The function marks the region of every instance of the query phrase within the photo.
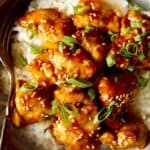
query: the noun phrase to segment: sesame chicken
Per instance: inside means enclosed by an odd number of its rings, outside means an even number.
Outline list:
[[[34,36],[38,37],[42,44],[42,47],[46,49],[57,49],[58,47],[58,43],[60,42],[64,35],[68,35],[72,33],[74,31],[74,27],[71,19],[67,17],[61,13],[56,9],[52,9],[52,8],[50,9],[41,9],[27,13],[26,16],[23,17],[18,20],[20,21],[18,21],[21,26],[27,29],[33,34],[36,34],[32,36]]]
[[[138,70],[145,69],[150,69],[150,63],[149,48],[148,44],[150,40],[150,26],[149,28],[150,21],[150,17],[140,13],[133,10],[129,10],[127,14],[121,20],[121,30],[120,35],[116,39],[111,45],[110,51],[108,53],[109,56],[112,55],[115,62],[115,66],[120,69],[123,70],[127,69],[128,71],[128,67],[133,66],[135,67],[133,68]]]
[[[19,125],[18,126],[22,124],[24,125],[29,124],[36,122],[37,122],[48,116],[48,112],[50,105],[51,98],[50,100],[49,95],[49,93],[46,93],[50,90],[48,88],[38,87],[34,89],[24,89],[22,84],[22,86],[17,90],[15,100],[16,114],[14,111],[14,119],[17,121],[15,118],[17,117],[18,119],[21,118],[20,122],[22,123],[20,124],[16,122],[14,123]]]
[[[88,8],[82,13],[74,12],[76,13],[73,18],[74,23],[77,28],[83,28],[87,25],[90,25],[95,27],[100,28],[104,30],[109,30],[113,32],[119,32],[120,28],[120,17],[118,16],[118,12],[116,12],[107,5],[104,1],[100,0],[80,0],[79,5],[83,5],[82,8],[84,11],[84,8]],[[78,10],[79,9],[75,10],[78,11]]]
[[[54,125],[53,129],[53,133],[55,137],[60,144],[62,143],[66,145],[68,150],[95,150],[96,148],[95,143],[96,145],[96,141],[93,140],[89,138],[88,134],[84,131],[85,130],[77,126],[72,126],[66,127],[63,123],[62,121],[57,121]]]
[[[146,144],[147,130],[147,129],[144,123],[140,120],[133,120],[129,123],[126,123],[121,129],[115,132],[110,132],[107,131],[102,134],[99,139],[102,143],[107,145],[111,147],[112,150],[116,150],[121,149],[126,150],[131,147],[136,147],[136,146],[142,149]]]
[[[87,95],[81,90],[73,88],[75,87],[69,86],[65,86],[63,87],[61,86],[57,88],[54,92],[54,98],[58,100],[57,101],[61,104],[65,103],[69,103],[73,104],[82,103],[83,101],[87,101],[88,97],[87,99]]]
[[[103,77],[100,81],[98,86],[100,95],[100,99],[105,106],[109,105],[111,101],[115,101],[117,106],[120,107],[125,104],[131,102],[132,98],[134,95],[134,90],[136,89],[137,85],[137,80],[133,73],[125,72],[127,73],[121,73],[117,75],[117,74],[109,76],[110,77]]]
[[[143,69],[149,69],[150,65],[149,57],[150,41],[149,42],[150,25],[150,21],[149,17],[139,12],[130,9],[125,16],[120,16],[119,11],[114,9],[109,6],[102,0],[80,0],[78,5],[74,7],[74,14],[69,16],[53,8],[41,9],[30,11],[18,20],[19,25],[26,30],[28,37],[32,43],[32,38],[38,38],[40,41],[39,51],[33,54],[33,58],[25,67],[31,75],[28,79],[17,79],[16,84],[16,94],[14,100],[12,115],[12,121],[16,127],[20,127],[44,120],[46,118],[52,120],[50,128],[53,135],[58,143],[64,145],[67,150],[95,150],[100,149],[100,145],[104,144],[108,146],[113,150],[125,150],[131,147],[137,147],[142,148],[146,145],[147,137],[147,129],[143,122],[139,119],[135,119],[134,116],[129,119],[131,106],[129,105],[135,100],[135,96],[139,83],[138,79],[140,74],[138,71]]]
[[[92,77],[95,74],[96,70],[94,63],[87,57],[86,53],[85,53],[80,49],[78,49],[74,55],[58,52],[60,51],[50,50],[49,52],[38,55],[31,63],[27,68],[30,70],[33,75],[33,77],[37,79],[38,80],[47,80],[51,83],[53,83],[59,80],[65,80],[66,78],[77,77],[83,79],[88,79]]]
[[[77,31],[74,35],[75,35],[76,39],[80,42],[82,47],[84,47],[84,48],[89,54],[95,63],[97,68],[97,70],[102,70],[105,64],[105,59],[108,51],[108,47],[109,48],[107,44],[109,43],[108,36],[107,34],[103,32],[96,28],[90,27],[89,26],[90,30],[90,31],[82,30]]]

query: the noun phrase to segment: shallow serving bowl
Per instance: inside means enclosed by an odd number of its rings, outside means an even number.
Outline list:
[[[12,126],[9,128],[11,129],[10,134],[11,140],[9,148],[11,150],[61,150],[65,149],[62,145],[58,145],[54,139],[53,138],[50,132],[44,129],[47,129],[49,125],[49,122],[47,121],[43,121],[45,122],[38,123],[19,129],[17,129]],[[117,7],[121,9],[123,13],[125,13],[127,9],[127,1],[125,0],[116,0],[110,1],[112,0],[105,0],[112,4],[112,6]],[[2,25],[3,19],[3,18],[7,16],[7,9],[9,9],[9,6],[6,7],[6,9],[1,10],[1,6],[5,4],[5,3],[9,1],[10,6],[13,1],[11,0],[0,0],[0,22]],[[132,3],[136,3],[143,7],[145,10],[150,11],[150,0],[131,0]],[[145,149],[143,150],[150,150],[150,130],[149,132],[149,143]],[[56,0],[62,2],[68,1],[68,4],[72,3],[74,3],[68,0]],[[54,1],[52,0],[43,0],[43,3],[47,3],[46,2],[50,4],[50,1]],[[4,109],[0,102],[0,114]],[[42,3],[42,0],[35,0],[37,1],[41,1]],[[0,100],[1,102],[1,94],[0,96]],[[135,148],[134,148],[134,150],[139,150]],[[28,8],[23,8],[26,9]],[[6,95],[8,94],[7,92]],[[76,1],[78,0],[74,0]],[[0,120],[1,122],[1,118]]]

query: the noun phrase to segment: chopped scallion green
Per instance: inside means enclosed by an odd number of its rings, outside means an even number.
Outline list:
[[[72,47],[70,48],[74,48],[77,44],[78,46],[78,43],[76,39],[70,36],[64,36],[62,40],[62,42],[66,45]]]
[[[135,68],[136,67],[131,65],[127,67],[127,70],[131,72],[133,72]]]
[[[119,35],[117,34],[119,33],[114,33],[110,31],[108,33],[110,36],[111,41],[114,42],[115,40],[116,39],[117,39]]]
[[[37,82],[29,81],[31,82],[26,82],[20,87],[19,91],[24,92],[33,92],[38,86]]]
[[[131,32],[131,27],[128,27],[128,29],[127,27],[125,31],[127,35],[128,34]]]
[[[135,36],[134,39],[137,43],[138,42],[142,40],[142,36],[138,34],[138,35]]]
[[[96,96],[96,93],[94,89],[93,88],[89,88],[88,91],[88,95],[92,101],[93,100],[94,100]]]
[[[106,58],[106,62],[108,67],[110,67],[114,66],[116,62],[115,59],[115,58],[113,54],[109,53]]]
[[[144,53],[141,53],[138,57],[140,61],[142,61],[146,58],[145,57]]]
[[[66,111],[64,107],[60,107],[60,116],[63,122],[66,126],[69,126],[70,125],[70,121],[68,117],[68,113]]]
[[[70,126],[70,121],[68,117],[70,116],[68,115],[76,116],[78,115],[78,111],[76,107],[72,104],[66,104],[58,105],[58,104],[57,100],[53,100],[51,104],[51,107],[49,113],[50,115],[54,115],[58,113],[60,116],[64,124],[68,126],[69,124]]]
[[[19,63],[23,66],[26,66],[28,64],[27,60],[23,55],[19,55],[18,58]]]
[[[141,12],[143,10],[139,5],[135,4],[132,8],[133,10],[137,12]]]
[[[57,100],[53,100],[51,104],[51,108],[49,112],[50,115],[52,115],[56,114],[59,110],[58,109],[58,105]]]
[[[134,37],[134,39],[137,43],[138,42],[145,38],[148,34],[148,32],[143,32],[141,35],[139,34]]]
[[[125,57],[128,58],[132,58],[132,57],[137,55],[138,49],[138,45],[135,43],[129,42],[125,44],[125,47],[120,50],[120,55]]]
[[[132,21],[131,23],[131,27],[134,28],[142,28],[143,26],[141,22]]]
[[[89,25],[87,25],[86,27],[85,25],[85,28],[84,32],[87,33],[91,31],[92,29],[93,28]]]
[[[73,8],[74,10],[74,14],[77,15],[84,15],[89,9],[89,7],[82,4],[79,4]]]
[[[35,36],[35,35],[37,31],[36,32],[36,28],[34,24],[33,23],[29,23],[26,28],[26,32],[30,40],[31,39]]]
[[[108,106],[104,106],[95,117],[93,122],[95,123],[93,124],[100,124],[101,123],[109,117],[112,112],[115,102],[113,100]]]
[[[36,45],[30,45],[31,53],[34,54],[38,54],[43,52],[43,49],[40,47]]]
[[[93,86],[93,83],[89,81],[81,79],[73,78],[71,78],[67,80],[67,83],[69,83],[77,87],[82,88],[88,88]]]
[[[63,109],[69,114],[67,115],[77,116],[78,114],[78,112],[75,106],[71,104],[63,104],[61,107],[65,108]]]

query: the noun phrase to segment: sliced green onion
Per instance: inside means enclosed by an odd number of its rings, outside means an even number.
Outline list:
[[[23,66],[26,66],[28,63],[26,58],[21,54],[22,55],[19,55],[17,59],[18,59],[19,63]]]
[[[58,113],[60,116],[62,120],[65,125],[70,125],[70,121],[68,117],[69,115],[76,116],[78,115],[78,111],[74,105],[70,104],[66,104],[58,105],[58,104],[57,100],[53,100],[51,104],[51,107],[49,113],[50,115],[54,115]]]
[[[139,5],[135,4],[132,8],[133,10],[137,12],[141,12],[143,10]]]
[[[78,112],[75,106],[71,104],[63,104],[61,105],[59,111],[60,109],[60,114],[61,118],[63,121],[65,125],[70,125],[70,121],[68,117],[68,115],[77,116],[78,114]]]
[[[134,37],[134,39],[136,42],[140,41],[148,35],[148,32],[143,32],[140,36],[139,34]]]
[[[106,58],[106,62],[108,67],[111,67],[115,65],[116,63],[115,58],[113,54],[109,53]]]
[[[36,45],[30,45],[31,53],[34,54],[38,54],[43,52],[43,49],[40,47]]]
[[[145,57],[144,53],[141,53],[138,57],[140,61],[142,61],[146,58]]]
[[[86,25],[85,28],[84,32],[87,33],[91,31],[92,29],[93,28],[89,25]]]
[[[37,82],[29,81],[31,82],[26,82],[20,87],[19,91],[24,92],[33,92],[38,86]]]
[[[36,28],[34,24],[33,23],[29,23],[26,28],[26,32],[30,40],[31,39],[35,36],[35,35],[37,31],[36,32]]]
[[[118,33],[114,33],[110,31],[107,33],[112,37],[110,37],[112,42],[116,41],[114,40],[118,38],[119,34]]]
[[[142,36],[138,34],[138,36],[137,34],[134,38],[134,40],[137,42],[142,40]]]
[[[78,43],[76,39],[70,36],[64,36],[62,40],[62,42],[66,45],[72,47],[70,48],[74,48],[77,44],[78,46]]]
[[[84,15],[89,9],[89,7],[82,4],[79,4],[73,8],[75,16],[76,15]]]
[[[77,116],[78,114],[78,112],[75,106],[71,104],[64,104],[60,107],[64,107],[64,110],[69,114],[67,115]]]
[[[125,57],[128,58],[132,58],[132,57],[137,55],[138,47],[139,46],[135,43],[130,42],[126,43],[125,47],[121,49],[120,54],[120,55]],[[132,49],[133,52],[131,52]]]
[[[93,88],[89,88],[88,91],[88,95],[92,101],[93,100],[94,100],[96,96],[96,93],[94,89]]]
[[[69,126],[70,125],[70,121],[68,117],[68,113],[66,111],[64,107],[60,107],[60,116],[63,122],[66,126]]]
[[[140,87],[144,87],[147,86],[150,80],[150,78],[138,77],[138,83]]]
[[[142,28],[143,26],[141,22],[137,22],[133,21],[131,23],[131,27],[134,28]]]
[[[131,27],[128,27],[128,29],[127,27],[125,31],[127,35],[128,34],[131,32]]]
[[[81,79],[73,78],[70,79],[69,80],[68,78],[67,83],[69,83],[77,87],[82,88],[88,88],[93,86],[93,83],[89,81]]]
[[[135,68],[135,66],[131,66],[131,65],[127,67],[127,70],[131,72],[133,72]]]
[[[109,117],[112,112],[115,102],[113,100],[108,106],[104,106],[95,117],[93,122],[95,123],[93,124],[100,124],[101,123]]]
[[[58,105],[57,100],[53,100],[51,104],[51,108],[49,112],[50,115],[52,115],[56,114],[59,110],[58,109]]]

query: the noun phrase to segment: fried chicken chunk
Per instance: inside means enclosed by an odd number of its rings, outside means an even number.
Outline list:
[[[125,124],[120,130],[115,133],[110,133],[112,132],[107,131],[102,134],[100,138],[100,142],[104,144],[108,145],[113,149],[111,150],[125,149],[133,147],[145,148],[143,147],[146,145],[147,133],[147,129],[144,123],[140,120],[135,120]]]
[[[67,17],[63,14],[57,11],[59,10],[55,9],[52,9],[52,8],[50,9],[41,9],[27,13],[24,17],[20,18],[19,21],[18,21],[21,26],[27,29],[27,34],[29,34],[29,38],[33,38],[33,36],[36,36],[40,40],[42,45],[41,46],[46,49],[57,49],[59,41],[63,38],[64,35],[69,35],[74,31],[74,27],[71,19]]]
[[[120,107],[125,104],[128,103],[130,103],[134,94],[134,90],[136,89],[137,85],[137,80],[133,73],[125,72],[126,73],[121,73],[113,75],[112,75],[109,77],[103,77],[100,81],[98,86],[100,95],[100,99],[105,106],[109,105],[111,101],[115,101],[118,107]]]
[[[48,116],[48,112],[50,105],[51,100],[49,94],[50,94],[50,90],[48,88],[38,87],[33,87],[35,86],[30,83],[25,83],[27,82],[23,83],[16,93],[15,104],[16,109],[14,113],[14,121],[18,121],[13,123],[17,125],[17,126],[30,124],[36,122],[37,122],[43,119]]]
[[[78,31],[74,34],[76,38],[81,44],[81,45],[89,54],[95,63],[97,68],[97,70],[101,70],[100,71],[103,69],[105,62],[105,60],[108,50],[109,37],[108,37],[107,33],[103,32],[100,30],[96,28],[92,27],[89,26],[89,31],[84,30],[80,30]]]
[[[27,66],[28,70],[32,73],[34,78],[35,78],[39,81],[40,80],[48,80],[52,83],[53,83],[58,80],[65,80],[66,78],[77,77],[83,79],[88,79],[92,77],[95,74],[96,70],[94,63],[89,59],[88,58],[86,54],[80,49],[78,49],[74,54],[74,55],[53,50],[49,50],[49,52],[48,53],[40,54]]]
[[[58,103],[62,104],[65,103],[70,103],[74,105],[78,103],[80,103],[88,99],[87,98],[87,97],[82,90],[76,89],[74,87],[70,86],[59,86],[54,92],[54,96],[56,100],[57,98]]]
[[[95,150],[97,145],[96,146],[96,142],[95,131],[96,133],[98,129],[98,125],[93,122],[95,115],[96,117],[97,111],[97,106],[91,103],[87,103],[89,104],[85,104],[80,110],[80,108],[76,108],[78,109],[78,114],[75,116],[69,115],[68,118],[70,122],[69,126],[65,124],[64,119],[63,121],[60,114],[60,116],[58,115],[60,118],[56,122],[53,127],[53,133],[59,143],[62,144],[66,145],[68,150],[76,149],[75,150],[85,149],[85,150],[90,148]],[[95,136],[95,140],[94,138]]]
[[[90,150],[88,149],[95,150],[96,148],[96,141],[89,137],[89,135],[81,128],[77,126],[70,126],[66,127],[63,123],[62,121],[57,121],[54,126],[53,131],[53,133],[56,139],[60,144],[64,144],[66,145],[68,150]]]
[[[77,28],[85,28],[86,25],[89,25],[100,28],[104,30],[109,30],[113,32],[119,32],[120,28],[120,18],[115,11],[108,6],[104,1],[100,0],[80,0],[79,4],[74,8],[74,10],[75,14],[73,19],[74,23]]]
[[[85,149],[83,150],[92,149],[96,149],[97,144],[96,143],[96,138],[95,136],[99,128],[98,124],[95,124],[94,121],[93,121],[98,112],[98,109],[96,103],[89,98],[83,90],[73,88],[66,86],[67,87],[62,87],[60,86],[54,93],[54,97],[57,104],[59,108],[60,112],[58,111],[56,114],[58,118],[58,120],[54,124],[53,129],[53,133],[59,143],[62,144],[66,145],[68,150],[72,150],[72,149],[76,150]],[[65,116],[65,120],[64,118],[62,114],[66,115]],[[74,107],[73,111],[69,108],[73,108]],[[76,112],[75,116],[73,114]],[[66,121],[67,119],[67,123],[66,125]],[[63,107],[63,112],[62,110]]]
[[[112,43],[111,48],[108,54],[113,60],[115,62],[111,65],[113,66],[114,65],[118,68],[123,70],[128,69],[132,66],[135,68],[133,69],[150,69],[150,59],[149,52],[150,48],[149,48],[148,44],[150,40],[150,17],[147,16],[141,13],[131,10],[126,14],[126,16],[122,18],[121,23],[121,30],[120,34],[116,40]]]

